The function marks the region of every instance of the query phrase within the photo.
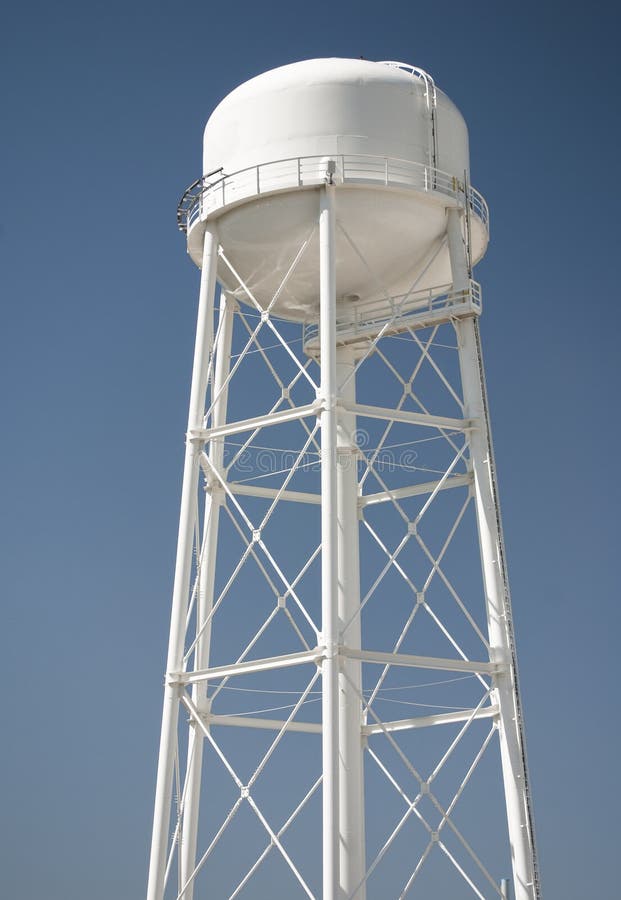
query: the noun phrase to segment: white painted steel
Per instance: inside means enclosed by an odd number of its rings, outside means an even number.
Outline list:
[[[206,128],[206,166],[226,169],[202,184],[185,210],[189,250],[202,266],[147,900],[163,900],[177,856],[178,900],[193,900],[195,881],[244,804],[265,833],[266,847],[240,878],[229,900],[246,891],[261,864],[273,851],[307,897],[314,896],[282,838],[322,782],[322,900],[364,900],[366,886],[411,816],[428,832],[429,842],[413,865],[399,896],[409,896],[430,853],[440,854],[478,898],[507,896],[508,886],[477,854],[454,822],[453,811],[494,736],[498,732],[513,865],[514,900],[540,900],[511,614],[477,320],[481,310],[480,288],[471,278],[471,265],[486,249],[488,208],[468,186],[467,133],[460,115],[424,72],[403,64],[325,59],[282,68],[243,85],[221,104]],[[268,821],[253,793],[256,782],[284,734],[321,735],[321,774],[278,828]],[[247,557],[274,591],[274,608],[239,656],[214,666],[210,660],[212,620]],[[388,672],[455,672],[448,682],[471,679],[481,693],[473,702],[410,718],[384,721],[374,705]],[[246,447],[264,429],[285,427],[302,435],[293,464],[279,485],[230,481],[230,464],[224,465],[224,445]],[[304,676],[313,673],[285,719],[213,712],[213,702],[232,677],[247,685],[259,674]],[[435,479],[390,487],[373,464],[393,426],[438,438],[453,461],[438,455]],[[443,556],[472,501],[475,506],[488,627],[488,638],[443,570]],[[262,532],[281,501],[311,512],[320,503],[321,537],[297,575],[278,563]],[[362,631],[361,614],[389,571],[395,573],[412,610],[392,650],[373,649],[374,639]],[[261,414],[227,421],[230,382],[243,360],[259,352],[278,385],[280,401]],[[373,858],[365,859],[365,760],[406,803],[406,810]],[[202,768],[203,746],[215,754],[239,794],[221,823],[202,846],[198,823],[201,786],[212,774]],[[233,728],[276,732],[273,741],[245,783],[212,733]],[[492,720],[449,805],[441,805],[434,782],[472,725]],[[425,777],[394,740],[400,733],[453,725],[458,729]],[[449,487],[466,496],[441,549],[430,551],[418,529],[429,508]],[[383,360],[403,389],[402,401],[386,407],[358,401],[364,364],[375,356]],[[435,577],[475,634],[478,650],[467,654],[427,600],[426,589]],[[228,515],[242,540],[243,556],[217,598],[214,594],[222,517]],[[407,652],[405,639],[416,614],[429,615],[449,644],[443,656]],[[456,416],[421,404],[412,385],[423,362],[432,368],[451,397]],[[461,386],[455,388],[429,349],[440,325],[457,335]],[[298,651],[255,657],[257,641],[277,615],[291,624]],[[316,623],[298,596],[296,585],[321,553],[321,621]],[[363,598],[360,594],[360,522],[386,564]],[[407,340],[420,357],[408,382],[390,360],[383,337]],[[289,480],[310,450],[320,457],[320,493],[297,489]],[[373,521],[385,509],[400,516],[406,534],[395,548],[387,546]],[[365,418],[385,429],[376,449],[363,454],[356,446],[356,426]],[[299,345],[310,359],[303,364],[271,314],[304,322]],[[402,553],[409,541],[430,564],[425,583],[415,585]],[[296,375],[283,378],[255,335],[263,328]],[[321,722],[296,718],[321,674]],[[406,789],[379,750],[378,738],[396,755],[411,784]],[[250,337],[241,353],[231,357],[233,320],[243,321]],[[213,356],[215,275],[231,293],[223,296]],[[179,705],[190,714],[187,753],[181,752]],[[201,536],[198,527],[200,469],[208,483]],[[173,769],[179,780],[175,828],[171,829]],[[299,380],[306,385],[305,402],[293,400],[292,388]],[[449,830],[466,858],[460,860],[443,836]],[[314,637],[307,640],[291,613],[290,604]],[[413,519],[402,505],[422,497]],[[255,522],[249,511],[262,504],[269,510]],[[380,600],[389,616],[392,597],[389,589]],[[439,817],[430,825],[420,800]],[[374,686],[364,692],[362,670]],[[354,279],[359,299],[347,296]],[[368,467],[359,479],[357,457]],[[380,490],[369,490],[371,471]],[[249,608],[255,597],[240,598]]]
[[[204,670],[193,670],[189,672],[171,673],[169,680],[174,683],[191,685],[199,682],[212,681],[219,678],[250,674],[312,663],[319,663],[324,657],[323,647],[312,650],[249,661],[214,667]]]
[[[338,405],[344,409],[369,418],[388,419],[392,421],[413,424],[433,428],[443,428],[460,431],[466,431],[472,429],[472,421],[468,419],[458,419],[450,417],[433,416],[426,413],[419,413],[406,410],[395,410],[387,408],[353,403],[344,399]]]
[[[343,656],[381,665],[393,665],[402,667],[428,669],[441,671],[495,674],[498,670],[501,663],[489,661],[475,661],[463,659],[455,659],[423,656],[411,654],[386,652],[369,650],[355,650],[344,645],[340,651]]]
[[[362,340],[374,338],[385,327],[385,337],[406,333],[411,327],[415,329],[437,325],[459,318],[482,314],[480,284],[470,280],[468,290],[454,291],[451,285],[422,290],[412,290],[406,296],[386,297],[374,301],[358,302],[353,305],[341,304],[337,308],[337,342],[339,346],[346,344],[359,345]],[[318,337],[318,324],[313,322],[304,326],[304,347],[308,355],[315,357]]]
[[[322,783],[323,815],[323,900],[339,900],[339,680],[338,625],[337,476],[336,468],[337,440],[336,315],[336,275],[334,186],[326,185],[320,190],[320,254],[319,265],[321,376],[320,395],[323,406],[320,417],[321,431],[321,538],[322,640],[325,654],[322,663],[322,737],[323,779]]]
[[[207,715],[204,722],[210,726],[220,726],[280,731],[284,726],[286,731],[299,732],[309,734],[321,734],[322,728],[321,723],[303,722],[292,721],[288,723],[281,719],[269,719],[251,716],[217,715]]]
[[[200,445],[188,437],[186,444],[178,540],[177,547],[167,665],[167,673],[178,671],[182,668],[195,518],[195,499],[198,486]],[[147,900],[163,900],[174,763],[176,748],[179,707],[179,687],[167,677],[165,687],[149,872]],[[188,433],[202,424],[208,377],[209,359],[213,341],[213,314],[216,278],[218,239],[215,227],[211,225],[206,231],[205,236],[188,420]]]
[[[470,435],[470,463],[474,478],[474,491],[486,604],[491,658],[502,666],[493,679],[500,713],[499,724],[502,765],[510,840],[512,849],[513,877],[515,900],[534,900],[538,895],[538,884],[522,727],[509,591],[505,563],[489,424],[486,405],[484,377],[475,319],[465,319],[455,323],[466,414],[480,424]],[[458,289],[468,283],[468,266],[466,246],[462,233],[462,217],[458,210],[448,210],[448,234],[454,273],[454,286]]]
[[[468,709],[461,711],[422,716],[401,720],[382,722],[363,726],[363,734],[368,735],[422,728],[446,724],[452,724],[477,719],[492,718],[498,716],[498,706],[490,705],[477,709]]]
[[[345,407],[342,401],[355,405],[355,352],[352,347],[338,348],[336,355],[336,377],[339,406],[337,416],[337,533],[339,634],[343,633],[348,622],[352,624],[347,630],[347,644],[358,651],[361,647],[359,534],[356,414]],[[364,786],[361,695],[362,689],[362,673],[360,660],[342,659],[339,676],[339,799],[340,897],[350,897],[363,880],[366,871],[365,848]],[[366,887],[363,882],[356,896],[361,900],[366,897]]]
[[[198,597],[196,623],[197,636],[193,662],[195,670],[209,667],[211,640],[211,623],[220,514],[224,493],[219,483],[213,479],[206,497],[204,516],[204,534],[197,591]],[[180,840],[181,847],[180,858],[181,883],[185,885],[189,882],[184,894],[185,900],[192,900],[194,893],[194,881],[189,881],[195,868],[203,759],[204,736],[200,728],[190,727],[186,779],[186,795]],[[228,392],[227,378],[229,370],[233,325],[234,301],[222,291],[216,349],[216,363],[213,383],[214,397],[213,423],[216,428],[225,424]],[[192,690],[192,701],[199,711],[206,714],[210,710],[207,695],[208,681],[194,683]],[[224,446],[222,437],[215,437],[210,441],[209,456],[213,468],[222,475]]]
[[[201,441],[210,440],[216,437],[222,437],[244,432],[255,426],[263,424],[266,420],[266,416],[261,416],[242,420],[232,423],[227,423],[207,429],[201,427],[192,429],[190,433],[193,438]],[[304,406],[273,413],[269,416],[269,424],[276,424],[312,416],[319,412],[319,403],[315,403]]]
[[[437,490],[445,490],[457,487],[462,487],[471,484],[473,477],[469,474],[463,475],[455,475],[447,478],[410,486],[374,493],[367,494],[360,498],[359,503],[361,507],[372,505],[378,503],[384,503],[405,498],[425,494],[430,494]]]
[[[339,220],[353,241],[353,245],[337,230],[336,297],[368,299],[405,292],[419,276],[421,289],[450,281],[450,264],[445,247],[423,276],[422,272],[429,250],[445,231],[445,206],[459,203],[459,192],[469,178],[468,133],[462,115],[444,93],[432,86],[422,71],[362,60],[318,59],[287,65],[251,79],[224,98],[209,119],[204,132],[204,173],[214,173],[206,178],[197,220],[193,213],[188,223],[188,250],[198,262],[205,222],[216,217],[229,260],[246,277],[248,286],[261,305],[266,306],[315,220],[316,195],[324,178],[325,160],[334,160],[334,181],[348,188],[339,195]],[[294,319],[318,318],[318,296],[313,272],[317,241],[314,236],[311,249],[275,304],[274,311]],[[485,251],[488,224],[484,213],[473,216],[472,238],[473,256],[478,259]],[[247,299],[222,264],[218,272],[221,281],[243,301]],[[360,253],[378,277],[371,280],[360,264]],[[376,226],[369,230],[365,224],[372,219]]]
[[[429,112],[423,80],[404,70],[367,60],[329,58],[302,61],[268,71],[242,84],[224,98],[211,115],[205,128],[203,166],[206,173],[222,167],[229,172],[268,161],[310,155],[331,157],[336,154],[383,155],[429,163]],[[461,114],[445,94],[437,88],[438,130],[446,134],[446,143],[439,145],[437,168],[461,173],[469,167],[467,129]]]

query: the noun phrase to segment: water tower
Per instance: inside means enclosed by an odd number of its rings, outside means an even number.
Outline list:
[[[147,900],[238,897],[289,898],[508,897],[530,900],[540,897],[507,575],[478,326],[482,296],[471,270],[487,249],[489,226],[486,202],[470,185],[467,130],[462,115],[429,75],[414,66],[393,62],[321,58],[274,69],[238,87],[219,104],[205,127],[203,174],[180,201],[178,220],[201,277]]]

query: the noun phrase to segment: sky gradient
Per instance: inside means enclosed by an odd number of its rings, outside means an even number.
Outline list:
[[[0,825],[0,893],[15,900],[133,900],[144,895],[151,820],[198,281],[175,223],[175,206],[184,188],[200,174],[202,128],[215,104],[236,85],[261,71],[301,59],[329,55],[404,60],[428,70],[461,110],[469,127],[472,180],[491,206],[491,245],[476,273],[484,292],[483,338],[513,599],[544,897],[568,900],[612,896],[618,888],[618,699],[615,685],[619,618],[614,561],[620,499],[613,468],[619,442],[617,278],[619,228],[617,14],[611,3],[569,8],[564,4],[426,3],[250,4],[27,2],[5,8],[0,25],[2,84],[2,212],[0,240],[3,442],[1,546],[5,700]]]

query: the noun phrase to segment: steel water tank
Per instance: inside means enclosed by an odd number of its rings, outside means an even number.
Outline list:
[[[185,218],[190,256],[200,265],[205,222],[215,220],[224,254],[217,273],[222,283],[247,303],[249,291],[260,306],[266,308],[277,294],[271,310],[287,318],[310,321],[318,317],[317,240],[318,188],[327,178],[337,185],[337,298],[343,303],[403,295],[415,285],[417,291],[452,282],[445,240],[447,207],[466,204],[469,243],[473,263],[483,255],[488,240],[487,209],[482,198],[469,187],[468,132],[462,115],[429,75],[410,65],[335,58],[304,61],[271,70],[239,86],[221,101],[208,120],[204,134],[203,179],[186,201]]]

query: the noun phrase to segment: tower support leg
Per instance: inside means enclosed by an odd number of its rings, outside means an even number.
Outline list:
[[[171,620],[159,755],[147,896],[147,900],[163,900],[165,872],[168,848],[174,759],[176,754],[180,688],[170,680],[169,673],[178,672],[182,666],[191,569],[201,446],[188,435],[186,442],[180,517],[173,591]],[[205,407],[209,358],[213,342],[213,314],[216,277],[218,242],[215,228],[209,225],[205,234],[188,421],[188,432],[202,426]]]
[[[337,435],[336,409],[337,393],[336,368],[336,278],[334,186],[327,185],[320,189],[320,344],[321,370],[320,393],[323,406],[320,416],[321,438],[321,515],[322,567],[321,580],[322,602],[322,640],[325,650],[322,666],[322,792],[323,814],[322,847],[323,871],[323,900],[340,900],[339,877],[339,781],[338,620],[337,484],[336,467]]]
[[[194,669],[205,669],[209,667],[211,636],[211,614],[213,606],[217,543],[220,511],[224,493],[221,484],[212,478],[205,501],[203,539],[201,548],[196,620],[197,636],[194,661]],[[196,864],[196,855],[204,738],[203,731],[192,722],[190,726],[185,787],[184,792],[185,799],[181,837],[180,866],[184,900],[192,900],[194,893],[194,882],[192,878]],[[233,325],[234,300],[222,291],[212,393],[213,399],[212,428],[226,425],[227,389],[226,383],[229,372]],[[209,454],[214,470],[223,475],[224,451],[223,438],[215,437],[210,443]],[[193,704],[201,712],[208,713],[208,681],[194,684],[192,691]]]
[[[363,749],[361,728],[362,707],[360,699],[362,692],[361,664],[359,660],[341,659],[339,677],[339,757],[340,881],[342,897],[351,898],[356,890],[356,900],[364,900],[366,893],[364,879],[366,871],[365,845]],[[359,543],[356,415],[340,408],[337,417],[337,535],[338,557],[338,619],[342,643],[355,650],[361,649]],[[355,403],[355,351],[344,346],[336,350],[336,372],[338,397]]]
[[[499,711],[499,733],[506,808],[512,856],[514,900],[537,900],[536,863],[523,734],[509,591],[506,569],[483,369],[477,321],[474,316],[455,322],[466,418],[475,420],[477,426],[470,432],[470,462],[474,479],[474,494],[486,606],[491,659],[502,665],[501,673],[493,678]],[[448,213],[448,241],[455,290],[468,290],[469,277],[459,209],[450,209]]]

